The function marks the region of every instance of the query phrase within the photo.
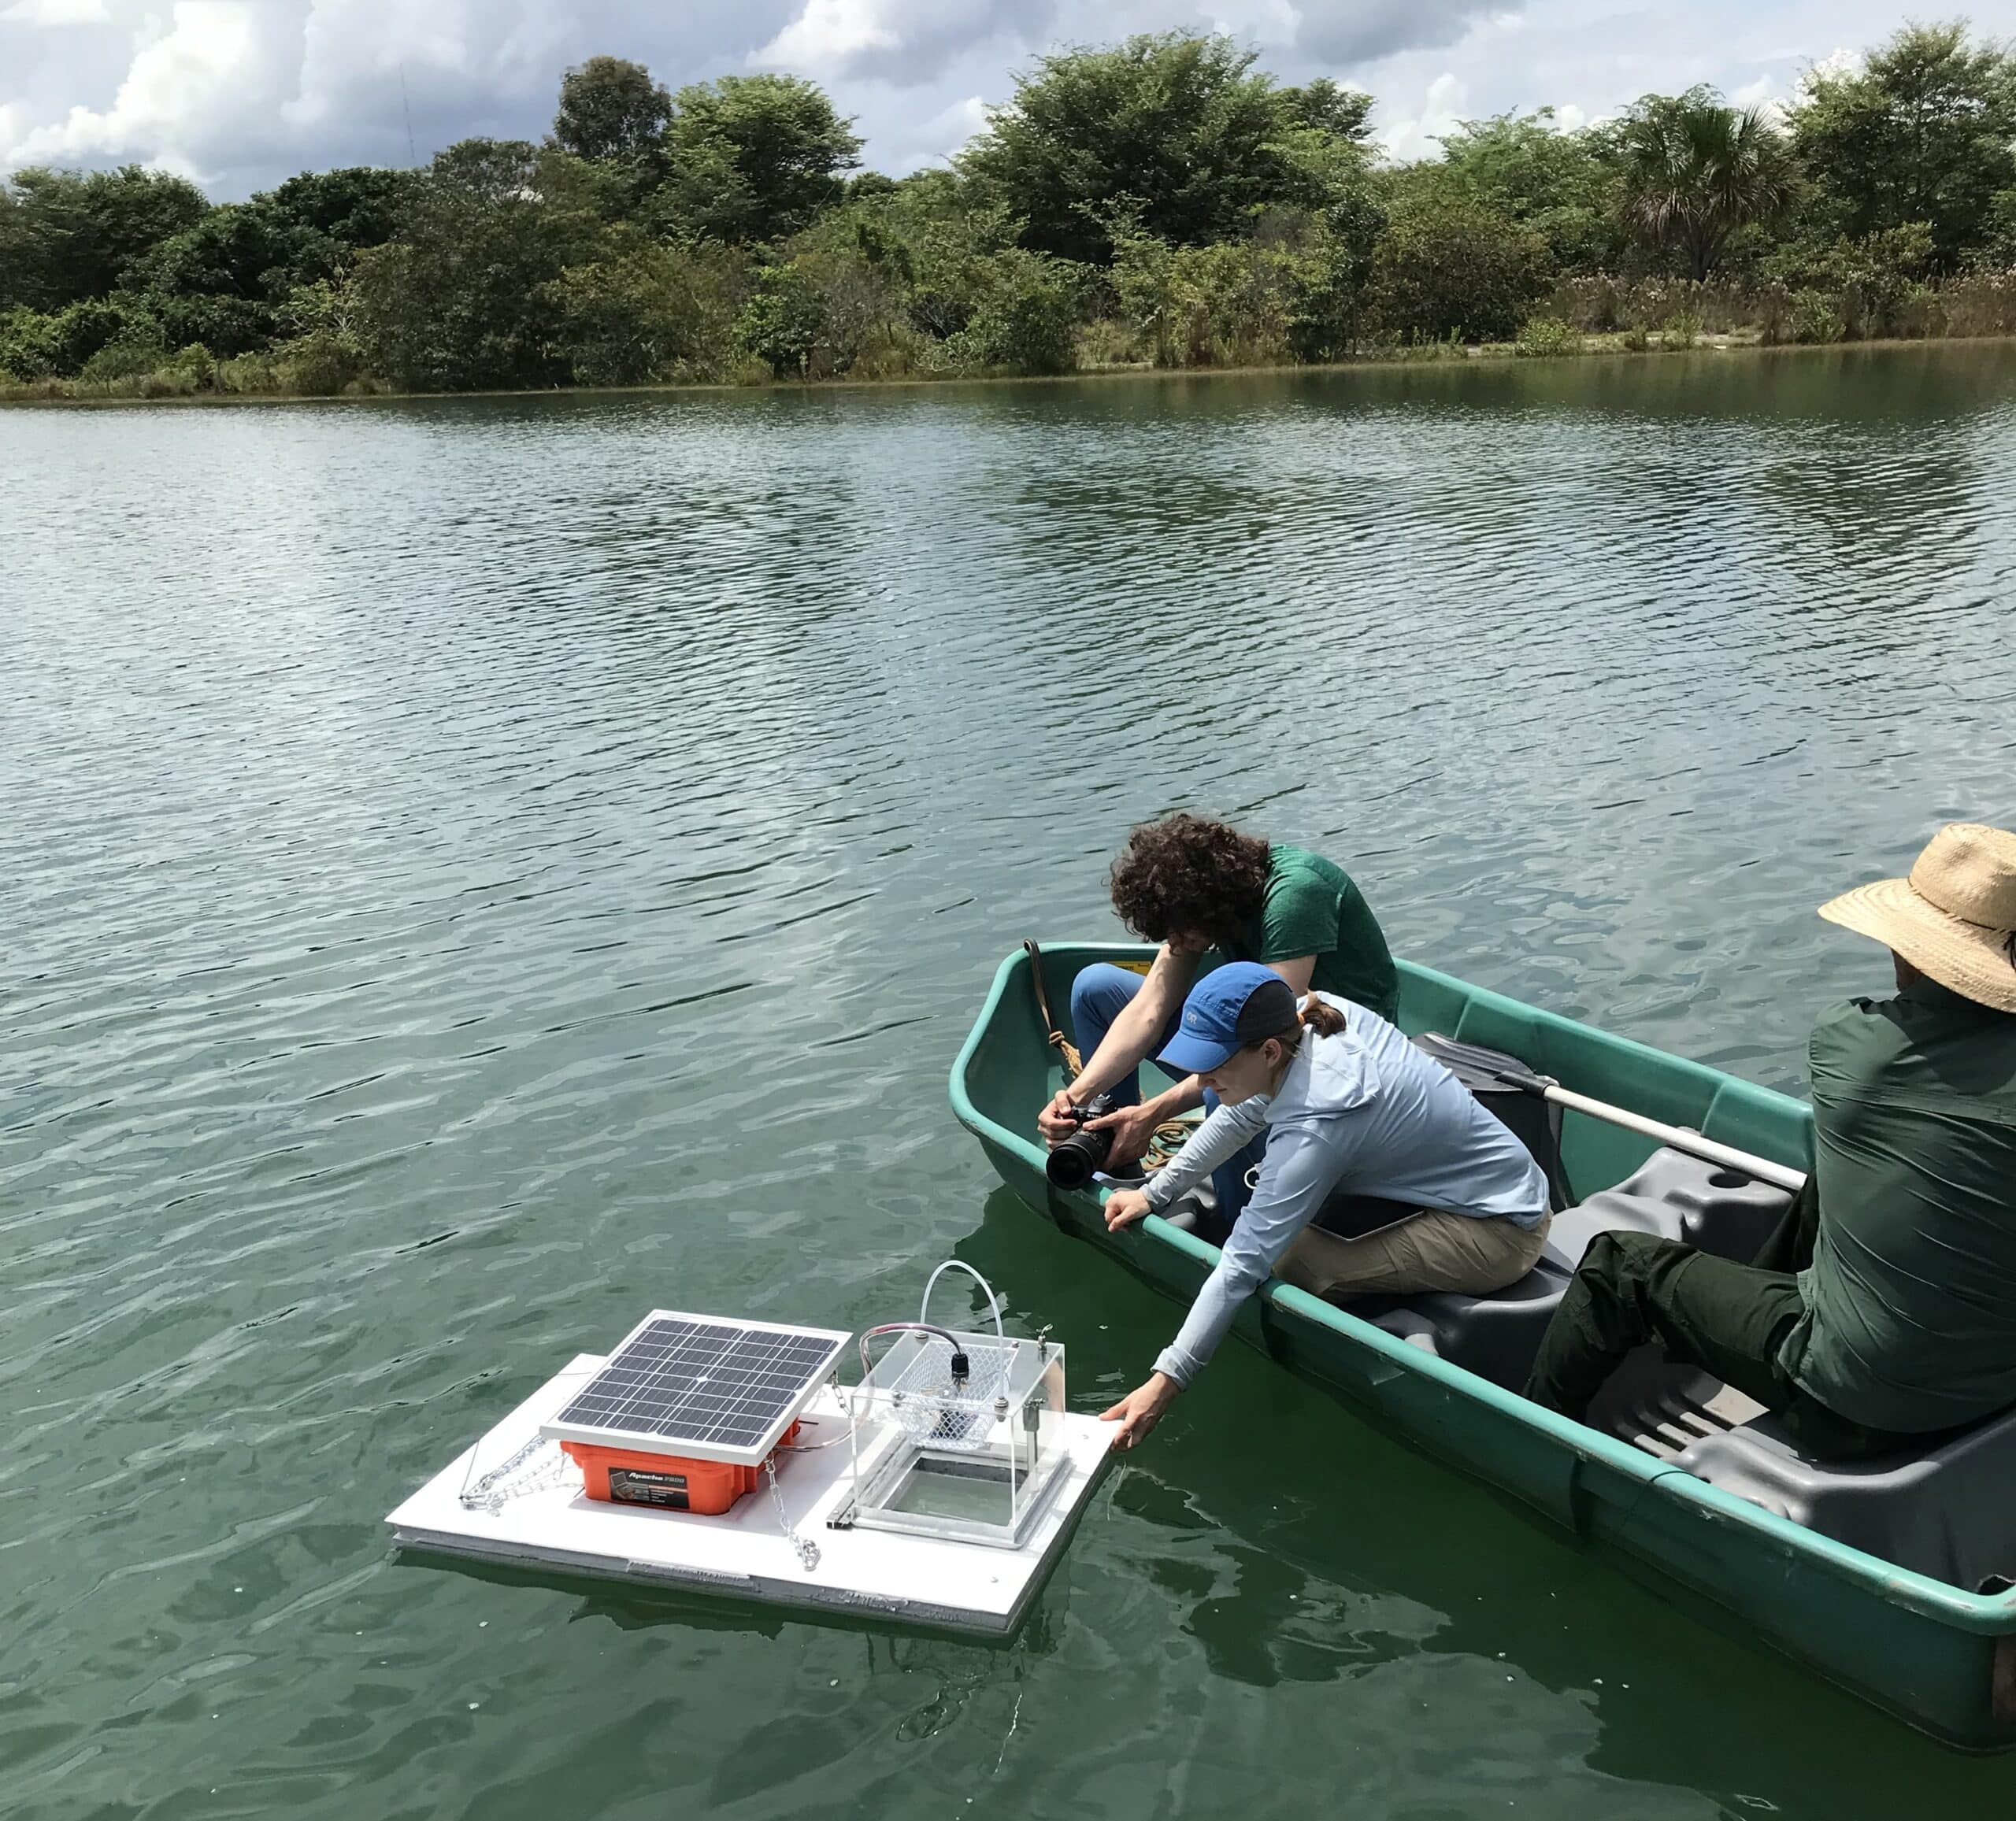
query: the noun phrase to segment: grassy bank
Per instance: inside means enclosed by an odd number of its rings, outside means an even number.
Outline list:
[[[402,390],[379,382],[354,384],[337,393],[168,387],[141,391],[121,384],[52,382],[0,387],[0,406],[94,409],[144,404],[207,407],[510,398],[634,396],[721,393],[884,390],[958,385],[1021,387],[1101,381],[1232,379],[1243,376],[1344,372],[1583,358],[1635,359],[1694,354],[1800,356],[1845,350],[1868,352],[1967,342],[2016,344],[2016,328],[1977,335],[1833,339],[1824,344],[1767,340],[1756,329],[1577,331],[1546,325],[1516,341],[1475,343],[1445,342],[1382,348],[1332,362],[1254,361],[1192,367],[1158,366],[1147,361],[1101,362],[1056,375],[1031,376],[1010,372],[891,375],[869,379],[856,375],[820,379],[690,380],[606,386],[501,388],[449,392]]]

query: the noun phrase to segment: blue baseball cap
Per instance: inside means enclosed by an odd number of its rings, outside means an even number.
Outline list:
[[[1217,968],[1195,984],[1186,998],[1177,1033],[1156,1060],[1180,1076],[1215,1070],[1240,1049],[1290,1031],[1299,1023],[1295,995],[1285,980],[1271,969],[1256,963],[1239,962]]]

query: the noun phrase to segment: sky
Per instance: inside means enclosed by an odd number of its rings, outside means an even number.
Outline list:
[[[1263,66],[1288,82],[1324,74],[1376,96],[1375,131],[1394,157],[1433,155],[1437,138],[1464,118],[1551,105],[1569,125],[1613,114],[1641,94],[1710,82],[1739,102],[1784,100],[1803,71],[1881,42],[1907,17],[1893,0],[0,0],[0,172],[35,163],[94,168],[133,161],[191,176],[219,200],[241,198],[300,170],[358,164],[409,165],[470,135],[538,138],[549,124],[561,72],[597,53],[639,60],[670,87],[734,73],[776,70],[821,83],[865,138],[865,163],[897,175],[948,158],[1012,92],[1013,76],[1048,49],[1166,29],[1223,30],[1258,50]],[[1982,34],[2016,38],[2016,0],[1976,0],[1968,14]]]

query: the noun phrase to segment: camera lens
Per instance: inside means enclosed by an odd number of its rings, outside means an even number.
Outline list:
[[[1068,1190],[1083,1189],[1089,1184],[1094,1174],[1104,1166],[1111,1149],[1112,1133],[1104,1131],[1095,1132],[1080,1131],[1049,1152],[1045,1167],[1048,1179],[1054,1186]]]

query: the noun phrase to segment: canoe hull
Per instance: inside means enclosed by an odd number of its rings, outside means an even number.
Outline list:
[[[1970,1594],[1798,1527],[1615,1439],[1565,1420],[1343,1311],[1277,1282],[1243,1308],[1235,1333],[1299,1375],[1325,1388],[1388,1434],[1511,1495],[1679,1605],[1769,1644],[1946,1743],[1976,1751],[2016,1745],[2016,1595]],[[1403,964],[1403,1023],[1514,1050],[1573,1086],[1797,1165],[1808,1156],[1810,1116],[1801,1104]],[[1032,1211],[1106,1252],[1158,1291],[1187,1303],[1216,1261],[1215,1249],[1157,1219],[1110,1235],[1092,1197],[1051,1191],[1033,1134],[1034,1112],[1055,1083],[1033,1012],[1025,960],[1006,961],[953,1074],[953,1105],[1003,1180]],[[1564,1147],[1575,1191],[1584,1195],[1637,1167],[1651,1147],[1627,1134],[1569,1131]],[[1060,1010],[1077,968],[1095,959],[1135,959],[1143,951],[1074,946],[1046,953],[1046,983]]]

